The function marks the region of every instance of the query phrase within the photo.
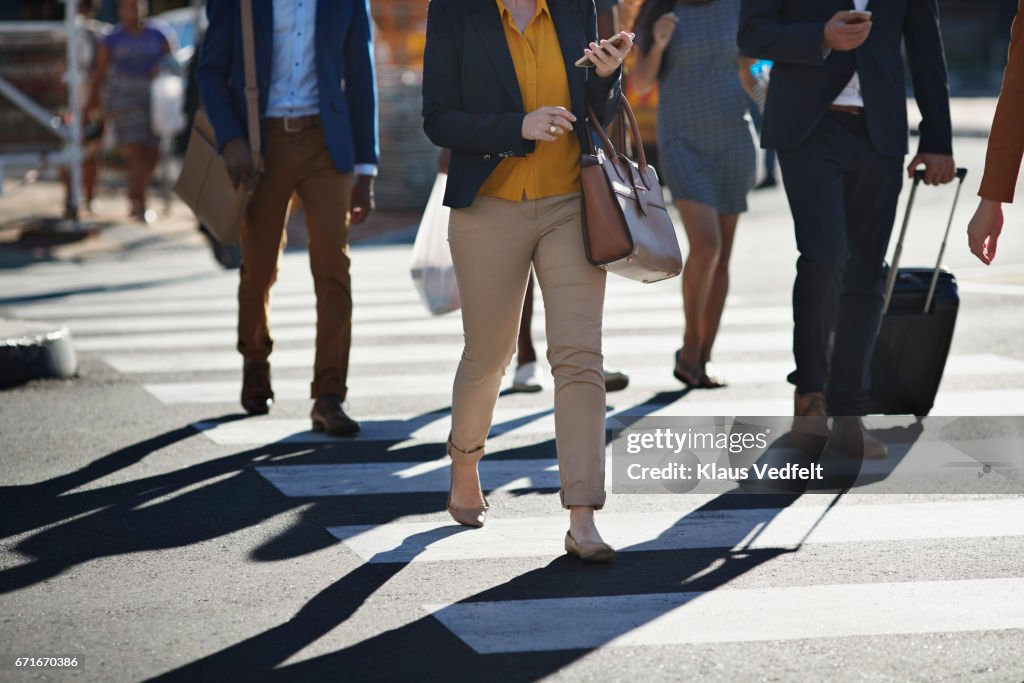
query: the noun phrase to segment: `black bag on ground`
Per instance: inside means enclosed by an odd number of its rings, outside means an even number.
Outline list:
[[[955,277],[941,266],[960,191],[967,172],[965,168],[957,168],[958,186],[935,268],[898,268],[907,227],[917,188],[923,178],[924,171],[916,171],[892,265],[887,273],[883,314],[872,362],[871,413],[924,416],[928,415],[933,406],[951,345],[959,304],[958,288]]]

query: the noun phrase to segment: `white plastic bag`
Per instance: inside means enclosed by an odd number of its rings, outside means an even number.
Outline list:
[[[460,306],[459,292],[447,239],[450,210],[442,204],[448,174],[439,173],[436,179],[421,221],[414,244],[411,265],[411,276],[423,303],[434,316],[457,310]]]
[[[161,138],[172,137],[182,131],[187,123],[184,111],[185,87],[184,79],[178,75],[162,72],[153,80],[151,88],[151,128],[156,136]]]

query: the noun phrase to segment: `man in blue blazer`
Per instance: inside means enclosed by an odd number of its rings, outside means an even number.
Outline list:
[[[351,331],[352,306],[348,238],[349,223],[361,223],[372,209],[372,185],[378,159],[378,135],[372,34],[368,0],[252,0],[259,110],[264,152],[262,160],[254,160],[248,143],[240,2],[236,0],[208,0],[209,27],[203,43],[197,74],[201,98],[233,181],[244,184],[253,191],[242,230],[242,262],[239,291],[238,348],[244,359],[241,403],[249,414],[265,414],[273,402],[269,361],[272,345],[268,322],[269,293],[277,273],[292,192],[301,197],[308,229],[310,261],[317,298],[316,353],[311,395],[315,400],[311,416],[314,429],[336,435],[357,434],[360,426],[344,413]]]
[[[926,184],[942,184],[955,178],[947,75],[936,0],[742,0],[738,45],[743,55],[774,60],[762,131],[762,147],[776,149],[794,221],[799,256],[793,294],[795,371],[788,379],[796,385],[795,412],[804,424],[793,435],[806,450],[836,449],[858,457],[885,457],[886,447],[865,430],[860,418],[869,406],[869,367],[881,314],[884,260],[902,184],[902,160],[907,151],[908,128],[901,49],[905,47],[916,98],[923,116],[918,152],[907,169],[910,174],[923,164]],[[836,416],[826,445],[827,415]]]

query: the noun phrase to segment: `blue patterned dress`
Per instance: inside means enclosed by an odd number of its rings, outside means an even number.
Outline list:
[[[747,210],[746,196],[754,184],[756,169],[756,150],[748,115],[748,100],[738,78],[736,39],[741,0],[714,0],[708,3],[692,5],[677,3],[674,11],[678,17],[675,32],[665,51],[659,81],[658,132],[659,170],[675,199],[691,200],[711,205],[721,215],[741,213]]]

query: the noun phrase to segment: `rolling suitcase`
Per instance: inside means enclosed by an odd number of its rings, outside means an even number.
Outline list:
[[[958,167],[956,192],[935,268],[899,268],[907,228],[917,189],[924,176],[923,170],[916,170],[892,264],[887,271],[883,312],[871,366],[872,390],[872,413],[925,416],[930,412],[941,380],[952,340],[959,304],[958,288],[954,275],[941,266],[958,199],[968,170]]]

